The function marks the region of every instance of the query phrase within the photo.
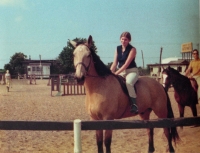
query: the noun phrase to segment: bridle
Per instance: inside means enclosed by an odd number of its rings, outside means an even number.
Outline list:
[[[75,69],[76,69],[78,65],[82,65],[85,69],[86,70],[86,74],[85,77],[101,77],[99,76],[90,75],[88,72],[91,64],[92,56],[90,52],[89,58],[90,56],[90,60],[88,65],[86,67],[85,63],[81,62],[79,62],[75,65]],[[80,44],[86,46],[90,51],[91,52],[90,48],[85,44]]]
[[[79,64],[83,66],[85,68],[86,72],[88,72],[90,67],[91,61],[91,57],[92,59],[91,55],[92,54],[89,55],[90,59],[88,66],[84,65],[86,64],[82,62],[78,62],[75,66],[76,69]]]

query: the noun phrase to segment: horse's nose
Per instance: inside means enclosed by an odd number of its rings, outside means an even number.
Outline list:
[[[81,72],[76,72],[74,77],[76,78],[74,79],[79,79],[83,77],[81,76],[83,76]]]

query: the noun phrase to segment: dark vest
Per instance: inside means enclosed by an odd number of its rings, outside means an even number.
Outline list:
[[[122,67],[127,59],[131,49],[133,48],[133,46],[129,44],[129,46],[128,44],[124,52],[123,53],[122,55],[122,45],[118,46],[117,47],[117,56],[118,54],[117,59],[119,64],[118,65],[119,68]],[[135,57],[131,62],[129,66],[128,65],[127,70],[128,68],[132,68],[137,67],[136,63],[135,62]]]

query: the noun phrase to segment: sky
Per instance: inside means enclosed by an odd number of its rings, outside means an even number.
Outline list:
[[[188,42],[193,42],[193,48],[199,49],[200,37],[200,16],[199,9],[200,7],[199,0],[69,0],[0,0],[0,69],[3,69],[5,64],[9,63],[11,57],[16,53],[21,52],[33,59],[39,60],[39,55],[41,55],[41,59],[56,59],[66,45],[69,39],[82,38],[88,38],[91,34],[97,48],[98,54],[103,62],[106,64],[113,61],[115,49],[120,43],[120,36],[122,32],[127,31],[131,33],[132,39],[131,44],[137,49],[136,62],[138,66],[143,66],[142,51],[144,59],[144,68],[149,64],[159,63],[161,46],[162,48],[162,58],[177,57],[181,57],[181,44]]]

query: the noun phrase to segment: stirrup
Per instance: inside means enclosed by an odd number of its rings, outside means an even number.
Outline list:
[[[130,112],[133,113],[138,113],[138,106],[136,104],[132,104],[131,107],[131,108]]]

